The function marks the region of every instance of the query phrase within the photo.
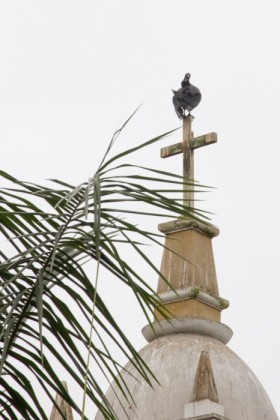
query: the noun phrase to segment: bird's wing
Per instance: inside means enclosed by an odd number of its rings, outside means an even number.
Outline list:
[[[188,94],[192,96],[196,94],[197,92],[197,88],[192,85],[191,84],[188,88]]]
[[[173,97],[173,99],[172,97],[174,107],[177,115],[181,120],[183,116],[183,113],[182,106],[180,101],[178,101],[178,97],[177,92],[176,92]]]
[[[188,95],[192,97],[197,96],[201,96],[201,94],[198,88],[192,85],[190,87],[189,85],[188,94]]]
[[[188,95],[187,90],[186,88],[182,88],[184,89],[179,89],[173,97],[173,102],[175,106],[175,103],[181,106],[182,105],[184,104]]]

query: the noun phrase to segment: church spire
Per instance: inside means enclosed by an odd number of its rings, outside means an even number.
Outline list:
[[[184,420],[229,420],[224,417],[224,406],[219,403],[218,392],[216,386],[209,353],[208,351],[201,351],[199,360],[192,392],[191,402],[185,405],[184,414]]]
[[[218,403],[218,394],[214,378],[210,359],[208,351],[202,351],[200,355],[194,383],[193,388],[191,402],[195,402],[207,399],[214,402]]]
[[[193,116],[189,114],[183,117],[183,141],[161,149],[161,157],[165,158],[183,153],[183,176],[184,180],[183,195],[183,204],[191,209],[192,217],[181,217],[170,222],[160,224],[159,229],[166,237],[161,266],[161,276],[158,283],[157,293],[161,299],[159,305],[155,310],[155,323],[151,326],[146,326],[142,331],[148,342],[159,335],[171,333],[170,322],[165,320],[162,310],[171,315],[173,332],[194,331],[208,335],[213,334],[224,342],[228,342],[232,335],[232,330],[220,323],[222,310],[228,307],[229,302],[219,296],[219,293],[212,247],[212,238],[219,234],[219,230],[214,226],[201,220],[197,217],[194,205],[194,150],[217,142],[217,134],[212,132],[195,138],[192,131]]]
[[[57,394],[55,399],[56,405],[53,406],[52,411],[50,416],[50,420],[63,420],[63,418],[66,418],[68,420],[74,420],[73,413],[71,406],[59,395],[61,394]],[[65,381],[62,381],[62,384],[66,390],[67,391],[68,391],[67,384]],[[64,417],[61,414],[60,411],[63,413]],[[58,409],[57,407],[59,407],[59,411]]]

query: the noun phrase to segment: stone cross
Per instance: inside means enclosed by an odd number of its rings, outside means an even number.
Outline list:
[[[183,198],[183,203],[185,206],[194,207],[194,193],[193,189],[194,175],[194,150],[201,147],[217,142],[217,134],[213,132],[194,138],[191,130],[191,126],[193,118],[191,114],[187,114],[189,115],[183,117],[183,141],[161,149],[161,157],[164,158],[183,153],[183,173],[184,181],[191,184],[189,185],[184,185]]]

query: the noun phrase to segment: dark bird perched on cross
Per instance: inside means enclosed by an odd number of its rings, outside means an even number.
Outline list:
[[[174,94],[173,98],[173,102],[177,115],[181,120],[185,115],[185,109],[190,113],[192,109],[194,109],[200,102],[201,98],[201,94],[199,89],[191,84],[190,84],[189,80],[191,76],[188,72],[181,83],[181,88],[176,91],[172,90]]]

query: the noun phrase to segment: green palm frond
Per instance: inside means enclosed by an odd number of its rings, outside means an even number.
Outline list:
[[[77,385],[108,419],[116,417],[96,377],[87,366],[87,351],[95,365],[109,382],[114,379],[125,398],[134,399],[126,385],[118,375],[121,366],[111,353],[110,343],[117,347],[128,359],[132,360],[136,368],[149,384],[154,376],[122,330],[99,293],[94,279],[87,273],[86,264],[91,261],[98,262],[103,269],[130,288],[150,323],[154,307],[157,301],[149,284],[142,278],[137,269],[139,262],[135,263],[126,257],[126,247],[131,248],[141,261],[146,264],[158,275],[159,271],[143,250],[143,244],[160,244],[160,235],[137,226],[134,220],[135,216],[172,217],[186,216],[208,220],[202,212],[182,205],[177,198],[184,182],[179,176],[152,168],[147,168],[120,162],[123,158],[162,139],[173,132],[173,130],[110,158],[111,147],[122,129],[116,132],[96,173],[86,182],[74,187],[63,181],[52,179],[53,188],[21,181],[0,170],[0,176],[11,185],[0,191],[0,234],[7,243],[0,251],[0,344],[1,348],[0,379],[0,417],[10,419],[24,418],[47,419],[37,385],[55,405],[54,394],[59,393],[82,416],[82,410],[63,386],[54,364],[65,370]],[[189,185],[185,183],[184,188],[202,189],[199,185]],[[93,334],[89,334],[91,325]]]

